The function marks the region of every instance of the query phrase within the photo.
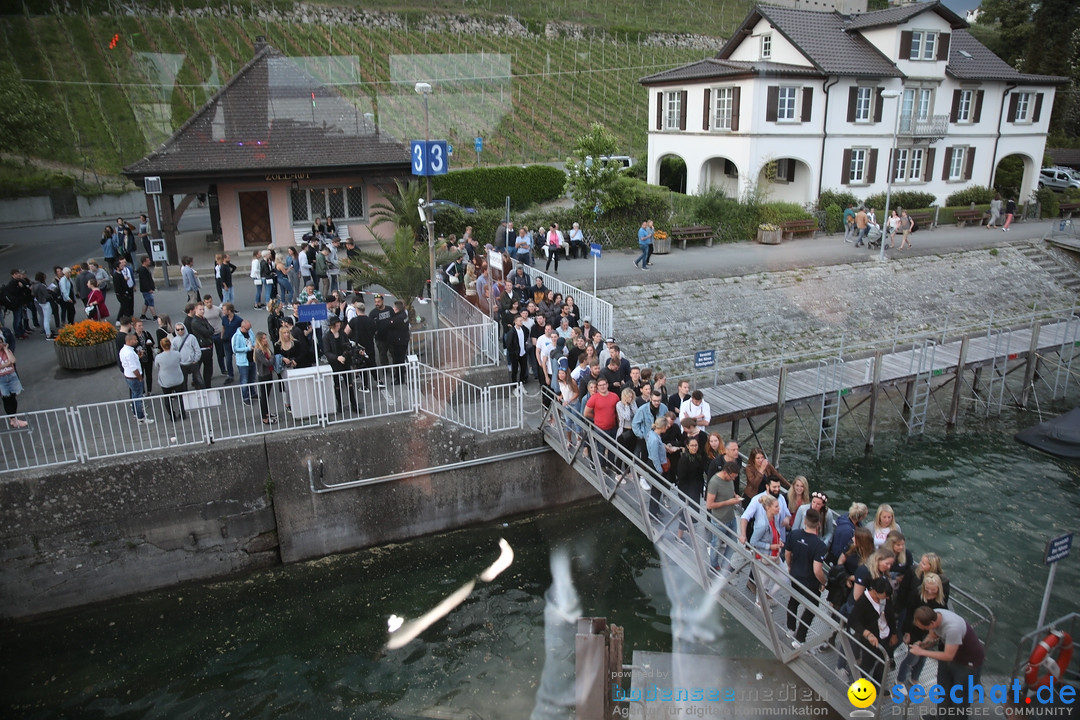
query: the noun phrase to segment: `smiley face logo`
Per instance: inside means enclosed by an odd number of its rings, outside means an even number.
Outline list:
[[[873,704],[876,699],[876,689],[872,683],[864,678],[859,678],[849,687],[847,695],[850,702],[854,707],[862,709],[868,707]]]

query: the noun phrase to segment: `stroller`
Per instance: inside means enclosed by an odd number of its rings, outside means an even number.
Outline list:
[[[866,237],[866,241],[868,249],[879,249],[883,239],[883,233],[880,225],[876,224],[870,224]]]

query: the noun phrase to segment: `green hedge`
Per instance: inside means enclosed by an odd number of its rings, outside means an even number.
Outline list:
[[[433,179],[433,191],[437,197],[468,206],[503,208],[506,196],[510,196],[512,209],[519,210],[535,204],[556,199],[564,194],[566,175],[561,169],[544,165],[531,165],[526,167],[510,166],[461,170],[453,171]]]
[[[971,209],[970,202],[965,205],[957,205],[942,207],[938,212],[938,226],[948,226],[956,222],[954,213],[958,211],[966,211]],[[989,212],[989,202],[982,204],[976,204],[974,209],[983,211],[984,213]]]
[[[931,193],[901,190],[892,192],[889,203],[890,209],[901,208],[923,208],[933,206],[937,197]],[[865,204],[867,208],[874,208],[879,212],[884,210],[886,198],[884,192],[866,197]]]
[[[973,201],[977,204],[988,204],[993,198],[996,191],[989,187],[974,186],[950,194],[946,199],[946,206],[959,207],[965,205],[970,205]]]

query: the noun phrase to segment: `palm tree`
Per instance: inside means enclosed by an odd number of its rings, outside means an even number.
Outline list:
[[[373,233],[382,252],[359,251],[354,261],[342,261],[342,269],[360,286],[379,285],[396,298],[402,301],[413,317],[412,305],[415,298],[421,295],[429,276],[429,260],[427,247],[416,242],[411,229],[399,226],[390,240]],[[449,255],[444,252],[437,257],[437,267],[449,262]]]
[[[416,180],[410,180],[404,183],[396,179],[397,195],[386,195],[383,202],[372,204],[371,209],[371,215],[374,220],[372,228],[387,223],[392,223],[396,229],[408,229],[414,242],[423,236],[423,226],[418,209],[418,205],[423,195],[420,183]]]

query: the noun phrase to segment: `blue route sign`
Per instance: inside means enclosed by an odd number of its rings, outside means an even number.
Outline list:
[[[328,317],[327,305],[324,303],[300,305],[297,308],[297,318],[298,322],[302,322],[325,321]]]
[[[480,153],[483,148],[483,140],[482,136],[476,136],[474,143],[475,152]]]
[[[715,366],[715,350],[704,350],[695,352],[694,365],[696,369],[700,369]]]
[[[599,258],[602,256],[602,248],[601,244],[597,243],[590,243],[590,253],[592,257]]]
[[[1047,544],[1044,561],[1046,565],[1051,565],[1068,557],[1070,553],[1073,536],[1073,532],[1050,540]]]
[[[432,176],[446,174],[448,170],[449,149],[447,140],[411,140],[410,147],[412,174],[416,176]]]

